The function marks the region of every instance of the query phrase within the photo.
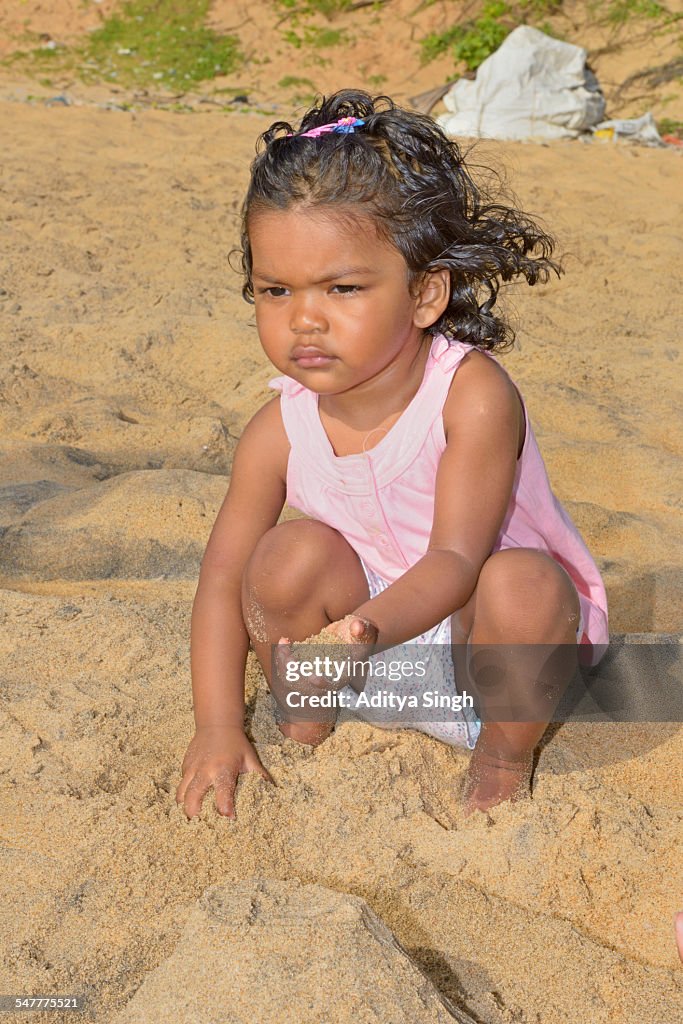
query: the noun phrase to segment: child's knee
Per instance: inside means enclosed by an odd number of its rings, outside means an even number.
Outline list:
[[[244,589],[248,592],[257,592],[261,606],[269,604],[281,607],[284,602],[291,606],[299,600],[308,598],[322,567],[328,564],[330,534],[335,532],[321,523],[311,520],[291,520],[269,529],[260,539],[246,565],[244,573]]]

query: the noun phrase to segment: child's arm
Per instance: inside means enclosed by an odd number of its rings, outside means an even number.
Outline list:
[[[199,812],[205,793],[214,784],[217,807],[222,813],[233,815],[235,782],[240,771],[256,770],[268,778],[244,732],[244,674],[249,641],[241,610],[241,587],[245,566],[261,537],[276,524],[286,497],[286,473],[289,445],[282,423],[278,396],[266,404],[246,426],[235,452],[229,489],[217,518],[204,555],[192,613],[191,638],[192,689],[196,732],[183,762],[183,778],[175,797],[190,817]]]
[[[471,352],[463,360],[454,377],[443,412],[447,444],[437,471],[434,517],[428,551],[412,568],[380,594],[355,609],[354,613],[369,620],[379,629],[379,649],[403,643],[431,628],[465,604],[475,589],[479,574],[498,536],[509,505],[516,468],[521,409],[514,385],[499,366],[482,353]]]

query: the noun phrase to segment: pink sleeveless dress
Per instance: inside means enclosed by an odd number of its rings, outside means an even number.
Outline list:
[[[440,334],[434,337],[420,388],[401,416],[376,446],[362,453],[336,457],[319,417],[317,395],[286,375],[272,379],[268,385],[281,392],[281,415],[291,447],[287,472],[287,504],[338,530],[361,558],[372,597],[397,579],[426,553],[433,521],[436,471],[446,445],[442,412],[452,379],[465,355],[476,346],[448,339]],[[523,400],[526,425],[525,442],[517,464],[510,504],[492,552],[516,546],[547,551],[567,571],[577,588],[581,609],[581,622],[576,636],[582,646],[581,660],[584,665],[597,665],[609,642],[606,592],[600,573],[574,523],[553,493]],[[450,617],[412,642],[450,643]],[[476,725],[464,721],[459,738],[439,736],[449,742],[472,745]],[[438,723],[430,723],[430,734]]]

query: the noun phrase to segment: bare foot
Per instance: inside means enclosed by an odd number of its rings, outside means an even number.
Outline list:
[[[283,735],[294,740],[299,743],[314,746],[320,745],[332,732],[334,728],[334,723],[317,722],[309,723],[298,723],[280,722],[278,727]]]
[[[683,964],[683,910],[676,913],[674,920],[676,939],[679,957]]]
[[[472,755],[465,781],[463,793],[463,801],[466,817],[476,810],[483,812],[507,800],[514,802],[530,796],[530,785],[533,768],[533,759],[532,755],[518,761],[508,760],[475,750]]]

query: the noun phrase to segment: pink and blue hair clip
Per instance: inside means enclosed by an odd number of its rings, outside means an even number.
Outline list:
[[[316,127],[297,136],[300,138],[307,137],[316,138],[323,134],[331,133],[342,134],[354,133],[356,128],[365,124],[365,120],[350,116],[342,118],[335,122]],[[293,137],[296,133],[287,133],[287,137]]]

